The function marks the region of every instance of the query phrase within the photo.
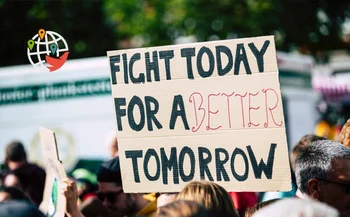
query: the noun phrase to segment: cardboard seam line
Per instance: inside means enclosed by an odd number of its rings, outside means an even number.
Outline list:
[[[150,82],[145,81],[144,83],[139,83],[135,84],[131,82],[127,84],[125,84],[123,78],[122,80],[121,78],[122,82],[116,84],[112,84],[112,79],[110,79],[111,84],[112,88],[113,86],[124,85],[136,85],[149,84],[161,82],[167,82],[176,81],[180,80],[197,81],[200,79],[220,78],[224,77],[233,76],[259,76],[257,75],[262,76],[262,75],[267,73],[271,74],[275,73],[275,74],[279,75],[279,71],[277,71],[271,70],[273,71],[262,72],[264,73],[256,72],[255,72],[251,74],[244,74],[244,73],[236,75],[232,74],[228,74],[223,76],[215,75],[205,78],[203,78],[199,76],[198,78],[190,79],[185,77],[183,78],[172,78],[171,80],[161,79],[159,80],[161,81],[153,81],[153,80]],[[122,73],[121,71],[120,73]]]
[[[292,180],[288,178],[291,177],[291,173],[290,172],[286,172],[286,173],[283,177],[282,181],[280,185],[280,188],[278,189],[282,189],[282,187],[286,181],[290,180],[290,190],[292,190]]]
[[[203,134],[199,134],[183,135],[176,135],[158,136],[140,137],[134,136],[130,137],[126,137],[124,138],[120,136],[117,138],[121,140],[126,139],[136,139],[153,138],[162,138],[181,137],[198,136],[211,136],[224,135],[228,135],[228,131],[245,131],[249,130],[250,132],[254,130],[262,130],[261,128],[257,128],[255,129],[234,129],[222,130],[220,131],[224,131],[227,133],[219,133]],[[285,130],[285,127],[276,127],[274,128],[262,128],[265,130]],[[121,131],[117,131],[117,133],[123,132]]]
[[[273,35],[267,35],[265,36],[249,37],[245,38],[229,39],[222,40],[218,40],[206,42],[199,42],[187,44],[169,45],[160,46],[152,47],[137,48],[129,49],[124,49],[111,51],[107,51],[107,55],[108,57],[112,55],[114,55],[114,53],[119,53],[123,51],[135,51],[153,49],[151,48],[158,49],[170,47],[175,48],[181,47],[183,48],[185,47],[189,47],[203,44],[204,45],[208,45],[212,44],[232,42],[233,40],[238,43],[241,41],[245,41],[244,42],[251,40],[254,41],[258,40],[269,39],[273,40],[273,42],[275,42],[274,40],[275,36]],[[274,46],[272,47],[275,47],[275,43],[273,43]]]

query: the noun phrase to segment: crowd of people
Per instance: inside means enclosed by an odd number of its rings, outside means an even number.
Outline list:
[[[349,146],[350,136],[350,119],[343,128],[338,141],[329,140],[313,135],[305,135],[294,147],[290,152],[293,191],[287,192],[267,192],[263,193],[245,192],[228,192],[218,184],[206,181],[193,181],[188,183],[181,192],[153,193],[144,194],[140,193],[124,193],[118,154],[118,140],[114,138],[111,148],[111,159],[99,165],[95,173],[79,167],[72,173],[72,177],[65,179],[61,184],[61,189],[66,201],[65,214],[69,217],[204,217],[273,217],[277,216],[320,217],[345,217],[350,216],[350,150]],[[14,141],[6,145],[5,162],[8,169],[1,173],[0,204],[0,217],[44,216],[38,208],[42,200],[45,182],[45,170],[34,164],[28,162],[26,152],[22,143]]]

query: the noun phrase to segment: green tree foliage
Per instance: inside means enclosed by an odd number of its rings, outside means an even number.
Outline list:
[[[299,0],[284,0],[280,3],[282,7],[279,13],[279,25],[285,33],[284,47],[287,48],[291,44],[306,48],[312,52],[349,48],[349,45],[344,43],[342,39],[343,35],[342,27],[346,18],[350,18],[349,0],[319,0],[315,1],[309,0],[305,1]]]
[[[212,0],[195,0],[191,1],[189,0],[185,2],[186,4],[186,16],[184,26],[186,28],[186,32],[196,35],[199,41],[203,41],[213,39],[222,39],[239,37],[244,36],[255,36],[265,34],[277,27],[277,17],[272,16],[268,16],[274,12],[276,6],[273,1],[269,0],[263,1],[249,1],[227,0],[218,1]],[[204,7],[208,8],[208,10],[204,12],[197,9]],[[268,20],[265,18],[267,17],[271,18]]]
[[[223,39],[235,37],[246,37],[271,34],[275,35],[278,49],[289,50],[296,46],[302,51],[310,51],[314,53],[318,51],[324,51],[342,48],[348,48],[348,44],[343,43],[342,36],[342,26],[346,18],[350,18],[349,4],[349,0],[244,0],[223,0],[219,1],[213,0],[186,0],[185,3],[186,12],[184,25],[187,33],[195,34],[200,41],[204,41],[212,39]],[[186,20],[190,20],[191,25],[186,25]],[[205,12],[199,8],[207,8]]]
[[[342,40],[343,35],[342,28],[343,22],[350,17],[349,0],[167,0],[98,0],[72,1],[68,0],[54,1],[39,0],[35,1],[10,1],[0,0],[0,32],[1,36],[0,45],[0,65],[27,64],[26,47],[27,41],[41,28],[58,32],[67,40],[71,52],[69,58],[79,58],[105,55],[107,50],[122,48],[173,44],[178,37],[185,36],[195,36],[198,41],[203,41],[232,38],[275,34],[277,49],[289,51],[296,48],[305,53],[317,54],[317,53],[334,49],[346,49],[350,46]]]
[[[114,23],[117,27],[113,30],[115,35],[119,40],[131,39],[133,43],[140,46],[163,45],[170,44],[174,38],[174,32],[180,23],[182,23],[184,14],[183,0],[173,0],[169,1],[159,0],[106,0],[104,3],[104,9],[108,22]]]

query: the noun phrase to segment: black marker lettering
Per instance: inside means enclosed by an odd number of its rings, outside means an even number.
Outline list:
[[[153,126],[152,122],[156,125],[157,129],[161,129],[162,127],[161,123],[158,120],[155,115],[156,115],[159,110],[159,104],[157,100],[153,97],[149,96],[145,96],[146,111],[147,117],[147,123],[148,129],[149,131],[153,131]],[[154,109],[151,108],[151,104],[155,105],[154,106]]]
[[[182,49],[181,50],[181,57],[186,57],[187,67],[187,71],[188,79],[194,79],[193,72],[192,61],[191,57],[195,56],[195,48],[184,48]]]
[[[260,162],[258,166],[254,153],[251,148],[251,146],[247,146],[247,148],[252,165],[254,173],[256,179],[261,179],[262,171],[264,172],[267,178],[268,179],[272,179],[272,177],[274,158],[275,150],[277,145],[275,143],[271,143],[270,147],[269,156],[268,154],[267,164],[265,164],[261,158]]]
[[[249,43],[248,45],[256,58],[257,63],[260,74],[262,72],[264,72],[264,59],[263,57],[270,43],[270,41],[268,40],[266,40],[263,45],[260,51],[257,49],[254,43]]]
[[[214,180],[210,172],[208,165],[212,160],[212,156],[210,150],[206,148],[202,147],[200,147],[198,148],[199,160],[200,176],[201,180],[205,180],[205,174],[207,175],[208,179],[208,180],[213,181],[215,181]],[[204,158],[204,154],[208,155],[206,156],[208,157]]]
[[[170,50],[166,51],[160,51],[159,53],[159,57],[160,59],[164,59],[165,65],[166,74],[166,78],[167,80],[171,80],[170,64],[170,60],[174,58],[174,52],[173,50]]]
[[[177,157],[177,151],[176,147],[172,147],[171,150],[169,159],[166,155],[164,148],[162,148],[160,149],[161,155],[162,168],[163,184],[168,184],[168,170],[172,170],[173,172],[173,180],[174,184],[179,184],[179,175]]]
[[[185,130],[189,130],[189,127],[187,119],[186,114],[185,108],[183,100],[182,95],[176,95],[174,97],[172,109],[170,120],[169,128],[172,129],[174,129],[178,117],[180,116],[184,125]],[[178,109],[179,107],[179,111]]]
[[[143,152],[142,154],[142,150],[134,150],[132,151],[125,151],[125,155],[126,159],[131,158],[133,167],[134,175],[134,180],[136,183],[140,183],[139,169],[138,166],[137,158],[142,158]]]
[[[246,53],[243,42],[239,44],[237,44],[236,55],[235,59],[235,63],[234,74],[237,75],[240,73],[240,68],[241,62],[243,62],[246,72],[246,74],[252,74],[250,69]]]
[[[248,163],[248,159],[246,155],[243,151],[242,149],[236,148],[232,154],[231,161],[231,170],[234,177],[236,179],[241,182],[246,180],[248,177],[248,172],[249,168]],[[245,167],[245,171],[243,175],[240,175],[236,172],[235,167],[235,159],[238,154],[242,156],[244,161]]]

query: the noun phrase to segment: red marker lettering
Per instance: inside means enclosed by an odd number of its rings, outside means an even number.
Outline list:
[[[278,95],[274,89],[268,88],[270,89],[263,89],[262,92],[265,93],[265,100],[266,116],[266,123],[265,121],[264,126],[266,129],[269,125],[268,110],[269,110],[273,121],[275,125],[280,126],[282,126],[283,122],[282,120],[280,123],[281,124],[276,123],[275,119],[272,112],[277,106],[279,101],[278,96]],[[275,94],[276,102],[273,108],[268,107],[268,96],[267,98],[268,94],[267,93],[269,91],[271,91]]]
[[[210,126],[210,122],[211,116],[210,114],[217,114],[219,110],[217,110],[214,112],[210,110],[210,97],[213,96],[218,96],[221,94],[219,93],[217,94],[209,94],[208,97],[208,125],[206,126],[206,130],[216,130],[222,127],[223,126],[219,126],[215,128],[211,128]]]
[[[230,106],[230,102],[229,97],[230,97],[235,93],[233,92],[229,95],[228,95],[224,93],[220,94],[223,96],[223,95],[226,96],[228,109],[228,114],[229,126],[231,129],[231,117],[230,112],[231,114]]]
[[[259,92],[259,91],[255,94],[249,93],[249,113],[248,111],[249,115],[249,120],[248,127],[254,126],[258,126],[261,124],[256,124],[252,123],[251,118],[251,110],[257,110],[261,107],[260,106],[256,107],[252,107],[251,104],[251,96],[257,96]]]
[[[243,97],[246,97],[247,93],[247,91],[244,95],[236,94],[235,97],[237,96],[241,97],[240,101],[241,99],[241,105],[242,117],[243,127],[245,127],[245,121],[244,114],[244,110]]]
[[[192,132],[194,132],[198,131],[202,124],[204,120],[206,111],[203,107],[202,109],[203,99],[203,98],[201,94],[197,92],[195,92],[191,94],[189,98],[189,102],[194,104],[194,109],[196,122],[196,126],[192,127]],[[197,111],[201,111],[199,110],[203,111],[202,119],[201,120],[199,125],[198,122],[199,124],[198,118]],[[200,97],[200,104],[198,108],[197,109],[196,104],[195,95],[201,96]]]

